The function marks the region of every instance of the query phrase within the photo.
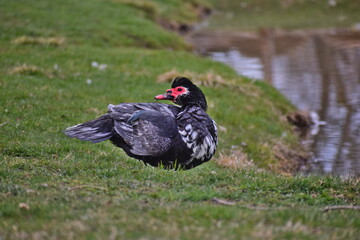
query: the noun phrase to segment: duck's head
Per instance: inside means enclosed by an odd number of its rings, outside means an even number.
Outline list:
[[[207,104],[205,96],[202,92],[199,87],[192,83],[188,78],[184,77],[176,77],[173,82],[171,86],[171,89],[168,89],[165,94],[160,95],[156,96],[155,97],[156,100],[170,100],[177,104],[181,106],[185,106],[187,105],[194,104],[198,105],[206,111],[207,109]]]

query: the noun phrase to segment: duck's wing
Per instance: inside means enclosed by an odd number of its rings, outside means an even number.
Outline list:
[[[175,137],[178,133],[175,116],[179,110],[176,106],[158,103],[141,103],[137,104],[122,104],[114,106],[109,106],[109,114],[114,120],[114,129],[124,140],[129,145],[131,154],[142,156],[160,156],[164,154],[173,146]]]

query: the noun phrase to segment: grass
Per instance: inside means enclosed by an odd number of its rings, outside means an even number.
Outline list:
[[[247,0],[240,1],[232,0],[225,0],[223,1],[211,1],[219,14],[215,14],[210,20],[210,24],[211,28],[252,30],[257,30],[263,28],[301,29],[323,28],[336,27],[349,27],[360,22],[360,18],[359,14],[360,8],[359,4],[355,1],[349,0],[332,0],[328,1],[304,0]]]
[[[294,109],[279,93],[265,83],[255,82],[239,77],[227,66],[197,57],[186,51],[188,47],[181,37],[160,27],[144,13],[143,9],[120,1],[90,0],[83,2],[66,0],[58,1],[0,1],[0,123],[0,239],[191,239],[245,239],[280,238],[327,239],[331,238],[356,239],[359,234],[360,213],[353,210],[337,210],[324,212],[323,207],[330,205],[359,205],[359,180],[319,176],[291,176],[278,174],[285,171],[286,159],[280,159],[276,149],[287,151],[301,148],[283,116]],[[153,97],[170,87],[168,82],[157,83],[158,77],[172,70],[193,74],[194,78],[206,76],[219,76],[229,84],[202,87],[209,100],[209,113],[221,127],[218,158],[232,154],[231,148],[241,152],[245,162],[236,168],[229,168],[212,161],[192,170],[175,172],[152,168],[130,158],[107,142],[94,145],[66,138],[62,131],[67,127],[97,117],[106,111],[107,104],[123,102],[151,102]],[[164,9],[174,9],[175,3],[180,12],[189,7],[193,1],[172,1],[149,1],[157,8],[156,13],[162,16]],[[91,65],[95,61],[108,67],[102,70]],[[60,44],[48,44],[50,39],[62,39]],[[182,15],[174,15],[174,21]],[[20,43],[18,39],[27,39]]]

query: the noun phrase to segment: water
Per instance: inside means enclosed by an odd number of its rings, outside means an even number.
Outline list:
[[[346,176],[351,175],[360,176],[360,31],[350,29],[334,30],[284,31],[267,29],[257,33],[239,32],[205,31],[198,31],[189,38],[190,42],[194,44],[196,51],[213,59],[227,64],[234,68],[239,74],[256,79],[263,79],[273,85],[293,103],[299,109],[318,113],[319,119],[327,123],[319,127],[306,141],[308,148],[315,155],[309,167],[304,171],[314,173],[332,173]]]

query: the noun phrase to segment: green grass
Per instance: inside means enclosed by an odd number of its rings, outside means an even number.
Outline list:
[[[66,0],[58,1],[33,0],[21,1],[0,1],[0,172],[0,239],[205,239],[245,239],[282,238],[327,239],[331,238],[356,239],[359,234],[360,214],[353,210],[337,210],[323,213],[322,208],[328,205],[359,205],[359,181],[317,176],[283,176],[269,170],[281,171],[283,162],[279,161],[276,149],[280,146],[286,150],[301,148],[282,116],[295,109],[278,92],[264,83],[254,83],[238,76],[227,66],[197,57],[185,51],[188,47],[181,37],[163,29],[150,19],[143,8],[130,6],[120,1],[90,0],[83,2]],[[106,142],[94,145],[65,137],[63,131],[66,127],[92,119],[106,112],[107,104],[125,102],[151,102],[154,96],[169,88],[169,83],[155,83],[159,75],[173,69],[195,73],[194,77],[206,73],[221,75],[227,82],[235,82],[240,86],[202,87],[210,104],[209,113],[226,131],[220,132],[219,152],[229,153],[232,146],[236,146],[255,163],[254,167],[235,169],[222,167],[213,160],[193,170],[176,172],[152,168],[128,157],[119,149]],[[189,5],[176,0],[170,1],[148,1],[158,8],[157,14],[166,19],[164,9],[186,11]],[[220,205],[214,202],[214,198],[225,199],[236,205]],[[90,66],[95,61],[108,66],[104,71]],[[247,147],[239,147],[243,141]],[[180,17],[174,13],[174,20]]]
[[[1,204],[2,237],[11,239],[20,237],[33,238],[39,234],[44,234],[48,238],[107,238],[115,232],[118,238],[133,239],[144,237],[151,239],[191,239],[195,238],[226,239],[237,239],[241,236],[257,239],[268,237],[276,239],[282,238],[327,239],[331,238],[356,239],[359,233],[359,213],[351,210],[327,212],[321,211],[325,205],[350,204],[359,204],[359,183],[353,180],[344,180],[332,178],[310,177],[285,177],[254,170],[236,171],[218,168],[212,164],[206,165],[193,170],[176,172],[149,168],[125,158],[120,158],[115,154],[98,154],[90,160],[75,161],[71,155],[66,162],[54,159],[40,160],[17,158],[5,159],[9,171],[2,173],[3,179],[0,188],[6,200]],[[213,197],[236,201],[234,206],[218,205],[212,201]],[[30,206],[28,210],[17,207],[23,202]],[[26,163],[31,160],[32,166]]]
[[[360,6],[357,1],[349,0],[338,0],[332,1],[324,0],[320,1],[312,0],[245,0],[241,1],[231,0],[225,0],[223,1],[211,1],[219,14],[215,14],[210,20],[210,24],[211,28],[253,30],[257,30],[263,28],[302,29],[340,27],[348,27],[360,22]],[[336,5],[329,4],[329,2],[336,2]]]

